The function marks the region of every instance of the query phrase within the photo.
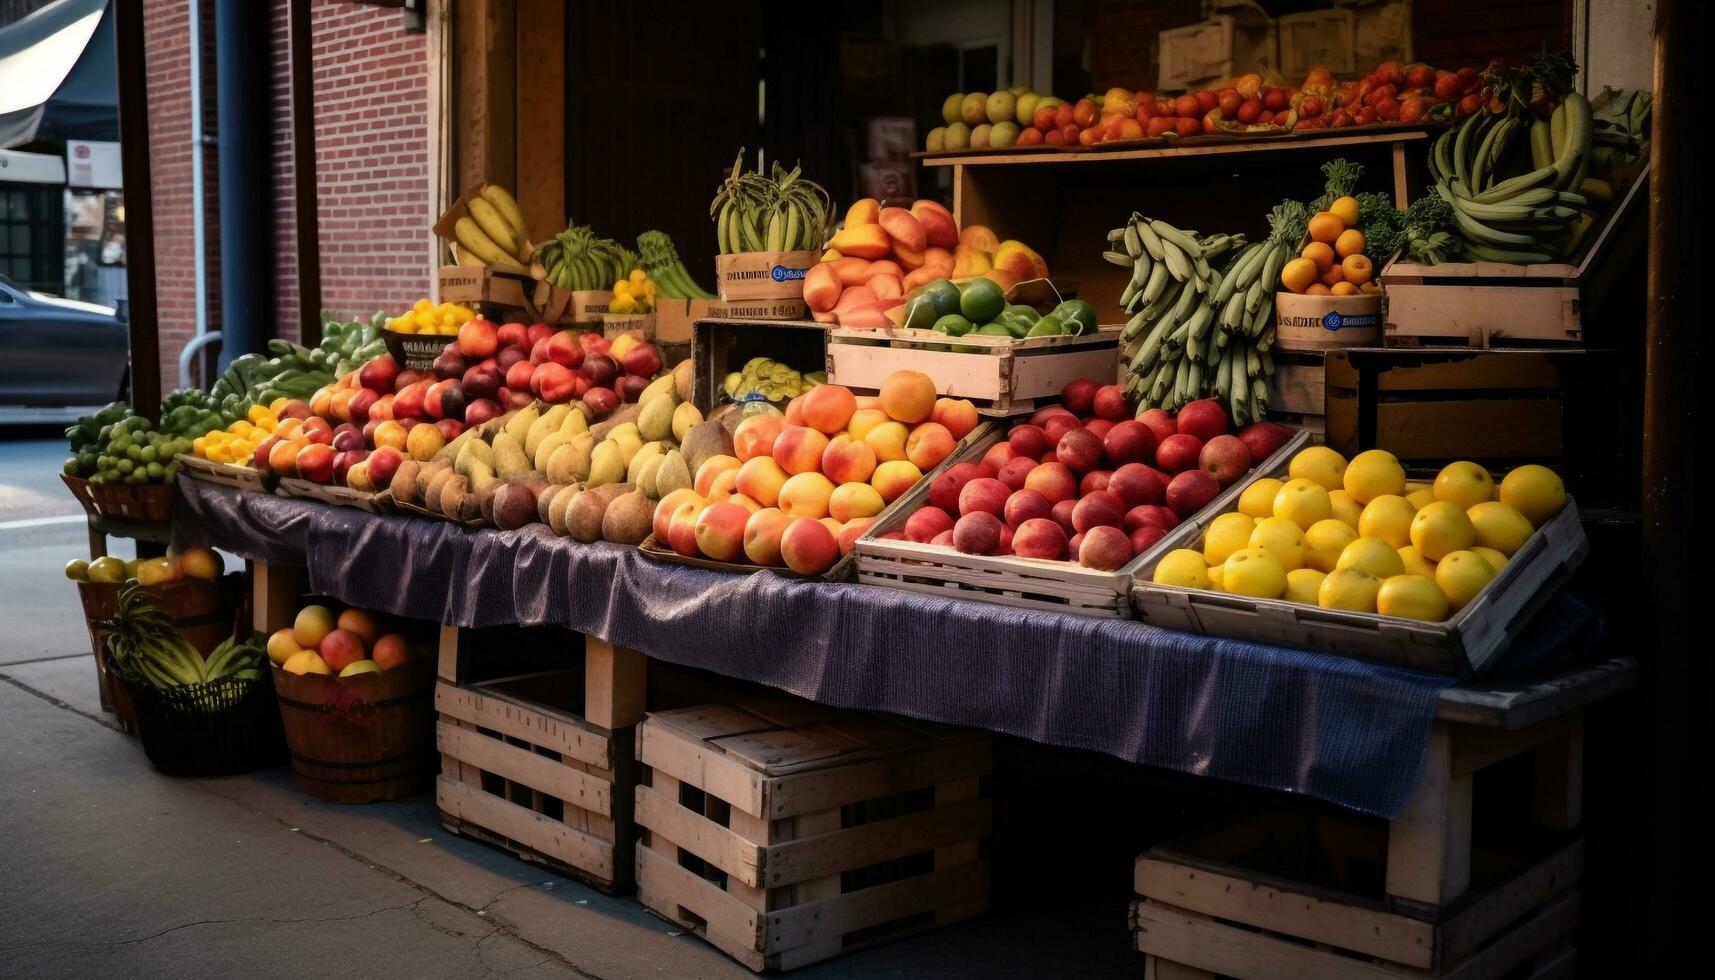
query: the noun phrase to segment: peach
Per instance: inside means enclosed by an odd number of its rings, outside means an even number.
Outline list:
[[[782,535],[780,544],[782,556],[787,566],[795,572],[805,575],[818,575],[830,568],[839,558],[839,546],[836,538],[819,520],[800,518],[790,523]]]
[[[748,460],[738,469],[734,484],[736,492],[754,500],[764,507],[773,507],[777,502],[780,490],[789,476],[771,456],[758,456]]]
[[[1025,280],[1046,278],[1048,274],[1046,262],[1035,252],[1023,243],[1015,240],[1007,240],[993,250],[992,267],[1011,274],[1021,281]]]
[[[917,200],[911,205],[910,212],[922,228],[928,245],[943,248],[952,248],[959,242],[959,232],[957,224],[950,212],[943,206],[937,202],[929,200]]]
[[[864,198],[856,201],[849,207],[845,220],[847,226],[877,223],[881,209],[880,202],[873,198]]]
[[[355,634],[367,644],[373,643],[382,633],[381,626],[374,614],[355,608],[349,608],[341,612],[337,620],[337,627]]]
[[[852,257],[843,257],[830,263],[825,263],[834,273],[842,289],[845,287],[862,285],[867,282],[870,276],[870,269],[873,263],[867,259]]]
[[[924,422],[912,430],[906,444],[906,457],[922,471],[930,471],[954,451],[956,440],[944,426],[934,422]]]
[[[922,253],[928,244],[925,229],[915,216],[908,209],[897,207],[885,207],[878,212],[878,222],[894,242],[895,248],[914,253]]]
[[[782,563],[780,547],[781,537],[792,519],[776,507],[768,507],[751,514],[746,522],[743,535],[743,551],[750,561],[760,565],[778,565]]]
[[[725,501],[737,492],[736,483],[738,470],[732,469],[726,469],[717,473],[711,481],[706,496],[711,501]]]
[[[892,275],[875,275],[866,284],[874,294],[878,301],[897,300],[903,296],[904,289],[900,277]]]
[[[380,669],[385,671],[404,664],[411,659],[411,650],[409,640],[401,634],[389,633],[376,639],[371,650],[371,657]]]
[[[883,462],[907,459],[906,444],[909,437],[909,431],[904,424],[896,421],[889,421],[876,426],[865,435],[864,440],[873,450],[878,461]]]
[[[727,502],[719,502],[707,505],[696,519],[693,530],[697,547],[705,556],[718,561],[734,561],[744,552],[745,529],[751,514],[741,506]]]
[[[834,384],[821,384],[804,393],[801,411],[803,424],[830,436],[845,429],[856,410],[855,396],[847,387]]]
[[[951,528],[939,534],[928,543],[933,546],[952,549],[953,545],[953,532]]]
[[[944,427],[955,441],[960,440],[973,431],[979,422],[978,414],[973,403],[966,399],[939,398],[935,403],[930,416],[931,421]]]
[[[856,395],[855,398],[856,405],[858,410],[869,409],[875,409],[879,410],[881,406],[879,397],[875,395]]]
[[[1016,456],[1009,460],[1000,468],[997,478],[1011,489],[1016,491],[1023,488],[1030,472],[1038,465],[1037,461],[1025,456]]]
[[[826,436],[816,429],[806,426],[784,426],[774,442],[772,453],[773,460],[788,474],[799,474],[819,471],[823,453],[829,442]]]
[[[819,523],[826,527],[836,540],[844,529],[844,523],[830,516],[819,519]]]
[[[992,471],[989,475],[996,475],[1009,461],[1021,455],[1009,444],[1002,441],[988,448],[980,462]]]
[[[927,543],[942,533],[951,530],[954,524],[953,518],[948,511],[938,506],[926,505],[911,514],[907,519],[904,526],[905,537],[912,542]]]
[[[828,512],[830,517],[842,523],[858,518],[873,517],[885,507],[885,502],[878,491],[868,483],[852,482],[841,484],[835,488],[828,501]]]
[[[667,544],[678,554],[688,557],[696,557],[701,553],[695,536],[695,525],[703,510],[712,505],[704,500],[684,500],[675,509],[668,523]]]
[[[853,549],[856,542],[867,530],[869,525],[873,523],[873,518],[862,517],[847,521],[837,537],[837,541],[841,555],[848,555]]]
[[[924,250],[924,258],[923,265],[917,271],[927,270],[930,274],[930,278],[946,278],[950,277],[954,264],[954,255],[949,249],[955,246],[940,247],[932,246]]]
[[[1110,571],[1119,569],[1132,559],[1133,553],[1129,537],[1116,527],[1102,525],[1081,533],[1082,540],[1077,551],[1078,563],[1086,567]]]
[[[760,502],[742,493],[734,492],[725,498],[725,502],[733,503],[743,507],[750,513],[754,513],[765,508]]]
[[[668,547],[669,537],[668,531],[671,519],[680,506],[686,503],[692,503],[700,507],[706,501],[693,488],[681,488],[671,492],[659,501],[653,514],[652,529],[661,547]]]
[[[805,301],[814,312],[830,312],[837,302],[844,287],[830,263],[820,263],[809,270],[804,279],[803,292]]]
[[[878,465],[870,481],[885,501],[890,502],[906,492],[922,478],[922,474],[916,465],[906,460],[889,460]]]
[[[1006,527],[997,516],[987,511],[978,511],[962,515],[954,526],[952,534],[952,547],[961,552],[971,554],[994,554],[1000,551],[1002,533]]]
[[[769,414],[759,414],[744,418],[733,432],[734,453],[741,462],[771,454],[776,439],[786,424],[782,417]]]
[[[885,258],[892,253],[892,241],[886,230],[877,224],[849,224],[833,236],[828,245],[840,252],[843,257],[854,257],[871,260]]]
[[[722,454],[708,458],[698,469],[693,482],[696,492],[704,497],[710,497],[710,487],[717,476],[724,472],[738,470],[742,464],[740,460],[732,456]]]
[[[316,650],[326,636],[337,627],[333,614],[326,607],[319,605],[308,605],[299,610],[295,617],[292,629],[294,638],[300,650]]]
[[[1020,280],[1015,274],[1009,271],[992,267],[981,274],[983,277],[989,279],[997,284],[1004,295],[1009,296]]]
[[[788,516],[820,518],[827,515],[829,500],[835,488],[831,482],[819,472],[805,471],[796,474],[788,479],[779,490],[777,506]]]
[[[852,439],[861,441],[878,426],[890,421],[885,412],[877,406],[865,407],[861,405],[853,412],[845,429]]]
[[[959,495],[958,508],[960,515],[967,515],[980,511],[989,513],[998,517],[1004,514],[1005,508],[1012,491],[1007,485],[995,478],[979,478],[970,481],[964,486]]]
[[[1067,534],[1059,524],[1048,518],[1032,518],[1019,524],[1012,540],[1013,553],[1017,556],[1050,560],[1064,560],[1067,552]]]
[[[1078,479],[1066,465],[1058,462],[1041,463],[1033,468],[1026,478],[1024,488],[1038,492],[1052,504],[1077,498]]]
[[[998,250],[1000,243],[997,235],[986,226],[978,224],[967,225],[959,234],[959,244],[991,254]]]
[[[374,431],[373,436],[374,447],[378,449],[385,447],[392,448],[402,453],[406,451],[408,432],[404,425],[397,421],[387,420],[378,425]]]
[[[362,638],[349,630],[335,628],[324,637],[317,648],[318,653],[333,671],[337,673],[352,663],[366,658],[366,646]]]
[[[933,410],[937,397],[934,381],[927,375],[916,371],[902,370],[894,372],[884,380],[879,393],[883,410],[893,419],[905,423],[917,423],[929,418]]]
[[[820,470],[832,481],[839,484],[868,481],[878,462],[874,449],[867,443],[842,433],[832,438],[823,452]]]
[[[960,244],[953,252],[953,265],[949,277],[956,279],[973,278],[984,274],[993,267],[989,254],[970,245]]]
[[[802,414],[803,395],[791,399],[788,403],[782,416],[784,425],[803,425]],[[817,317],[828,316],[828,320],[818,322],[837,322],[837,318],[832,314],[817,314]]]

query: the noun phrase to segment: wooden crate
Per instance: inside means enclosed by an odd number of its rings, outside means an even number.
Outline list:
[[[989,896],[989,868],[980,846],[991,830],[991,808],[980,784],[993,765],[990,736],[782,699],[766,699],[654,713],[638,728],[637,749],[643,772],[635,809],[641,833],[636,859],[639,899],[649,908],[697,934],[754,970],[788,969],[983,913]]]
[[[1274,370],[1269,382],[1269,418],[1305,428],[1316,441],[1323,441],[1325,434],[1325,358],[1322,352],[1271,351]]]
[[[320,484],[297,478],[280,478],[276,492],[282,496],[314,500],[332,505],[357,509],[374,514],[384,513],[391,498],[383,493],[363,492],[341,486]]]
[[[1265,17],[1236,17],[1229,14],[1217,14],[1201,22],[1159,32],[1158,90],[1167,91],[1193,90],[1217,79],[1232,78],[1252,72],[1265,72],[1279,65],[1275,22]]]
[[[722,387],[727,374],[738,369],[754,357],[769,357],[805,374],[822,370],[826,359],[828,325],[803,320],[762,320],[711,317],[695,321],[692,340],[693,378],[692,402],[706,417],[727,399]]]
[[[190,454],[181,453],[174,456],[183,472],[195,479],[251,492],[266,492],[271,488],[272,474],[265,474],[251,466],[226,463],[218,463]]]
[[[1131,590],[1135,574],[1166,551],[1160,543],[1114,572],[1083,567],[1075,561],[1058,561],[1003,555],[974,555],[910,540],[884,539],[880,536],[903,529],[905,521],[927,500],[933,480],[924,480],[897,499],[870,525],[854,547],[859,581],[933,595],[979,600],[1017,607],[1111,618],[1129,618],[1132,613]],[[977,438],[971,438],[943,462],[942,468],[979,459],[1008,432],[999,426]],[[1301,430],[1255,472],[1284,470],[1295,453],[1307,443],[1310,436]],[[1243,485],[1237,482],[1210,502],[1199,516],[1212,515],[1235,506]]]
[[[507,650],[489,649],[474,657],[472,647],[483,642],[484,632],[442,627],[435,706],[439,715],[435,737],[443,762],[435,794],[443,824],[451,831],[502,847],[523,859],[540,863],[614,895],[629,891],[632,883],[634,831],[631,812],[636,775],[632,738],[643,711],[645,660],[638,652],[565,631],[551,631],[561,642],[583,645],[582,665],[496,677],[493,671],[517,664],[523,652],[509,635]]]
[[[931,331],[908,329],[832,329],[828,335],[826,365],[829,381],[861,391],[877,391],[888,376],[899,370],[917,370],[932,377],[940,394],[973,401],[982,415],[1003,416],[1025,414],[1058,399],[1067,382],[1085,377],[1105,384],[1117,378],[1119,329],[1110,327],[1091,335],[1016,339],[971,335],[954,339]]]
[[[1567,262],[1524,265],[1489,262],[1445,263],[1426,267],[1397,257],[1385,265],[1379,277],[1386,293],[1384,332],[1389,345],[1452,344],[1483,348],[1535,344],[1570,346],[1610,342],[1609,336],[1587,336],[1612,321],[1612,340],[1636,339],[1644,314],[1643,281],[1638,269],[1645,232],[1649,176],[1647,168],[1627,186],[1599,229],[1591,234],[1580,253]],[[1612,291],[1617,307],[1607,316],[1592,316]]]
[[[1279,65],[1281,73],[1288,78],[1303,78],[1313,68],[1320,66],[1326,68],[1335,75],[1350,74],[1367,67],[1355,62],[1355,26],[1352,11],[1345,9],[1315,10],[1281,16],[1275,22],[1278,37]]]

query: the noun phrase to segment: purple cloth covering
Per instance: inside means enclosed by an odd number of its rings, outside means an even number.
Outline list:
[[[662,659],[768,685],[819,702],[993,730],[1053,745],[1099,751],[1133,762],[1313,796],[1386,818],[1398,813],[1418,780],[1438,692],[1453,679],[1327,655],[1175,632],[1132,622],[1017,609],[864,585],[809,582],[771,574],[733,575],[651,560],[633,548],[560,539],[540,525],[504,533],[401,515],[377,516],[314,502],[233,490],[180,475],[173,522],[177,540],[220,547],[251,560],[307,567],[312,591],[358,606],[457,625],[558,624]]]

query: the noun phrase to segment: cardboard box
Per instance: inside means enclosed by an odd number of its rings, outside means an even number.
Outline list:
[[[1274,68],[1278,61],[1275,22],[1265,17],[1241,19],[1230,14],[1220,14],[1200,23],[1160,32],[1158,88],[1165,91],[1195,90],[1215,81],[1249,73],[1262,73]]]
[[[915,121],[909,117],[872,117],[868,124],[868,157],[869,162],[908,161],[912,152],[916,149]]]
[[[1362,71],[1389,60],[1410,64],[1413,60],[1413,13],[1411,0],[1344,0],[1337,5],[1350,8],[1353,15],[1353,51],[1356,69]]]
[[[534,283],[528,271],[521,267],[448,265],[440,267],[437,274],[438,294],[441,301],[474,306],[487,305],[521,310],[525,308],[526,289]]]
[[[1314,67],[1323,66],[1336,75],[1353,73],[1359,69],[1354,50],[1354,15],[1351,9],[1341,8],[1330,10],[1320,10],[1282,16],[1277,21],[1280,72],[1288,79],[1302,79]],[[1366,63],[1363,68],[1372,68],[1373,64]]]
[[[809,315],[807,305],[800,299],[742,301],[733,303],[701,299],[664,299],[657,296],[655,318],[655,338],[658,343],[686,343],[692,339],[695,323],[702,319],[784,320],[803,320]]]
[[[716,256],[717,292],[724,303],[745,300],[798,300],[802,298],[802,282],[809,269],[820,260],[820,251],[747,252]]]
[[[896,206],[907,207],[916,199],[915,176],[915,165],[907,161],[885,161],[881,162],[867,162],[860,165],[860,185],[863,196],[877,199],[883,206]]]

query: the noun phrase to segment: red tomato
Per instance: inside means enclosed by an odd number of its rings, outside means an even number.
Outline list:
[[[1265,110],[1261,112],[1256,120],[1256,125],[1267,126],[1274,123],[1274,113]]]
[[[1459,69],[1456,74],[1463,86],[1468,89],[1478,82],[1479,72],[1473,67],[1467,66]]]
[[[1106,141],[1120,138],[1120,133],[1122,122],[1131,120],[1129,116],[1116,116],[1104,116],[1100,126],[1100,141]]]
[[[1202,123],[1198,118],[1181,117],[1176,120],[1176,131],[1179,136],[1190,136],[1199,135],[1202,131]]]
[[[1400,122],[1410,124],[1421,122],[1427,111],[1427,106],[1425,100],[1422,96],[1409,96],[1399,104],[1397,118]],[[1378,115],[1385,117],[1378,108]]]
[[[1075,123],[1067,123],[1059,128],[1064,145],[1074,145],[1078,144],[1082,129]]]
[[[1144,136],[1144,127],[1137,119],[1130,117],[1123,117],[1120,123],[1119,132],[1119,139],[1138,139]]]
[[[1321,116],[1310,118],[1305,118],[1301,115],[1295,124],[1293,131],[1322,129],[1327,127],[1328,123],[1328,117]]]
[[[1017,145],[1041,145],[1044,141],[1044,135],[1042,131],[1034,126],[1031,126],[1021,131],[1017,139]]]
[[[1074,125],[1074,108],[1071,103],[1061,102],[1055,109],[1054,126],[1062,130],[1069,125]]]
[[[1201,114],[1199,102],[1195,96],[1188,94],[1178,97],[1175,104],[1176,115],[1180,117],[1195,117]]]
[[[1078,100],[1073,109],[1072,120],[1081,127],[1090,126],[1097,116],[1097,107],[1092,100],[1087,98]]]
[[[1263,100],[1256,98],[1245,99],[1236,112],[1237,118],[1239,122],[1247,125],[1255,123],[1263,110]]]
[[[1046,106],[1036,110],[1032,119],[1033,126],[1045,133],[1052,129],[1057,128],[1056,116],[1057,110],[1055,106]]]
[[[1332,128],[1343,128],[1352,125],[1352,120],[1350,115],[1345,108],[1341,108],[1336,110],[1328,119],[1328,125]]]
[[[1397,86],[1405,80],[1405,73],[1401,65],[1393,60],[1383,63],[1377,67],[1375,74],[1378,79],[1385,84]]]
[[[1460,99],[1456,107],[1456,116],[1463,117],[1471,115],[1478,111],[1482,105],[1482,96],[1478,93],[1470,93]]]
[[[1433,68],[1427,65],[1419,64],[1411,67],[1406,74],[1406,86],[1410,88],[1419,89],[1427,88],[1433,84],[1435,79],[1435,72]]]
[[[1318,118],[1322,114],[1324,107],[1322,100],[1314,96],[1307,96],[1301,99],[1297,109],[1300,120]]]
[[[1149,120],[1145,130],[1145,135],[1150,138],[1160,137],[1169,132],[1176,131],[1176,122],[1172,117],[1158,116]]]
[[[1138,93],[1138,106],[1135,118],[1141,123],[1146,123],[1147,119],[1151,118],[1157,114],[1155,97],[1149,93]]]
[[[1290,101],[1290,93],[1285,87],[1269,87],[1263,95],[1263,107],[1272,112],[1277,112],[1288,108]]]
[[[1222,113],[1223,117],[1231,119],[1237,111],[1243,100],[1236,88],[1229,87],[1221,90],[1217,97],[1217,104]]]
[[[1374,113],[1379,120],[1389,122],[1396,121],[1400,118],[1401,110],[1401,103],[1393,98],[1389,97],[1379,100],[1373,107]]]
[[[1379,87],[1371,89],[1365,96],[1363,100],[1364,105],[1374,106],[1384,99],[1391,99],[1397,97],[1398,91],[1393,84],[1386,84]]]
[[[1043,141],[1046,145],[1055,146],[1062,146],[1066,145],[1064,135],[1061,130],[1057,129],[1050,129],[1044,136]]]
[[[1456,99],[1462,91],[1462,85],[1457,75],[1450,73],[1444,73],[1436,79],[1434,86],[1434,93],[1436,97],[1444,101],[1450,101]]]
[[[1080,146],[1087,147],[1093,146],[1099,140],[1099,129],[1093,126],[1080,131],[1077,141]]]
[[[1210,90],[1201,90],[1193,94],[1200,110],[1199,116],[1218,106],[1219,100],[1217,93]]]
[[[1354,118],[1357,125],[1369,125],[1375,123],[1378,117],[1376,109],[1370,106],[1366,106],[1358,110]]]

